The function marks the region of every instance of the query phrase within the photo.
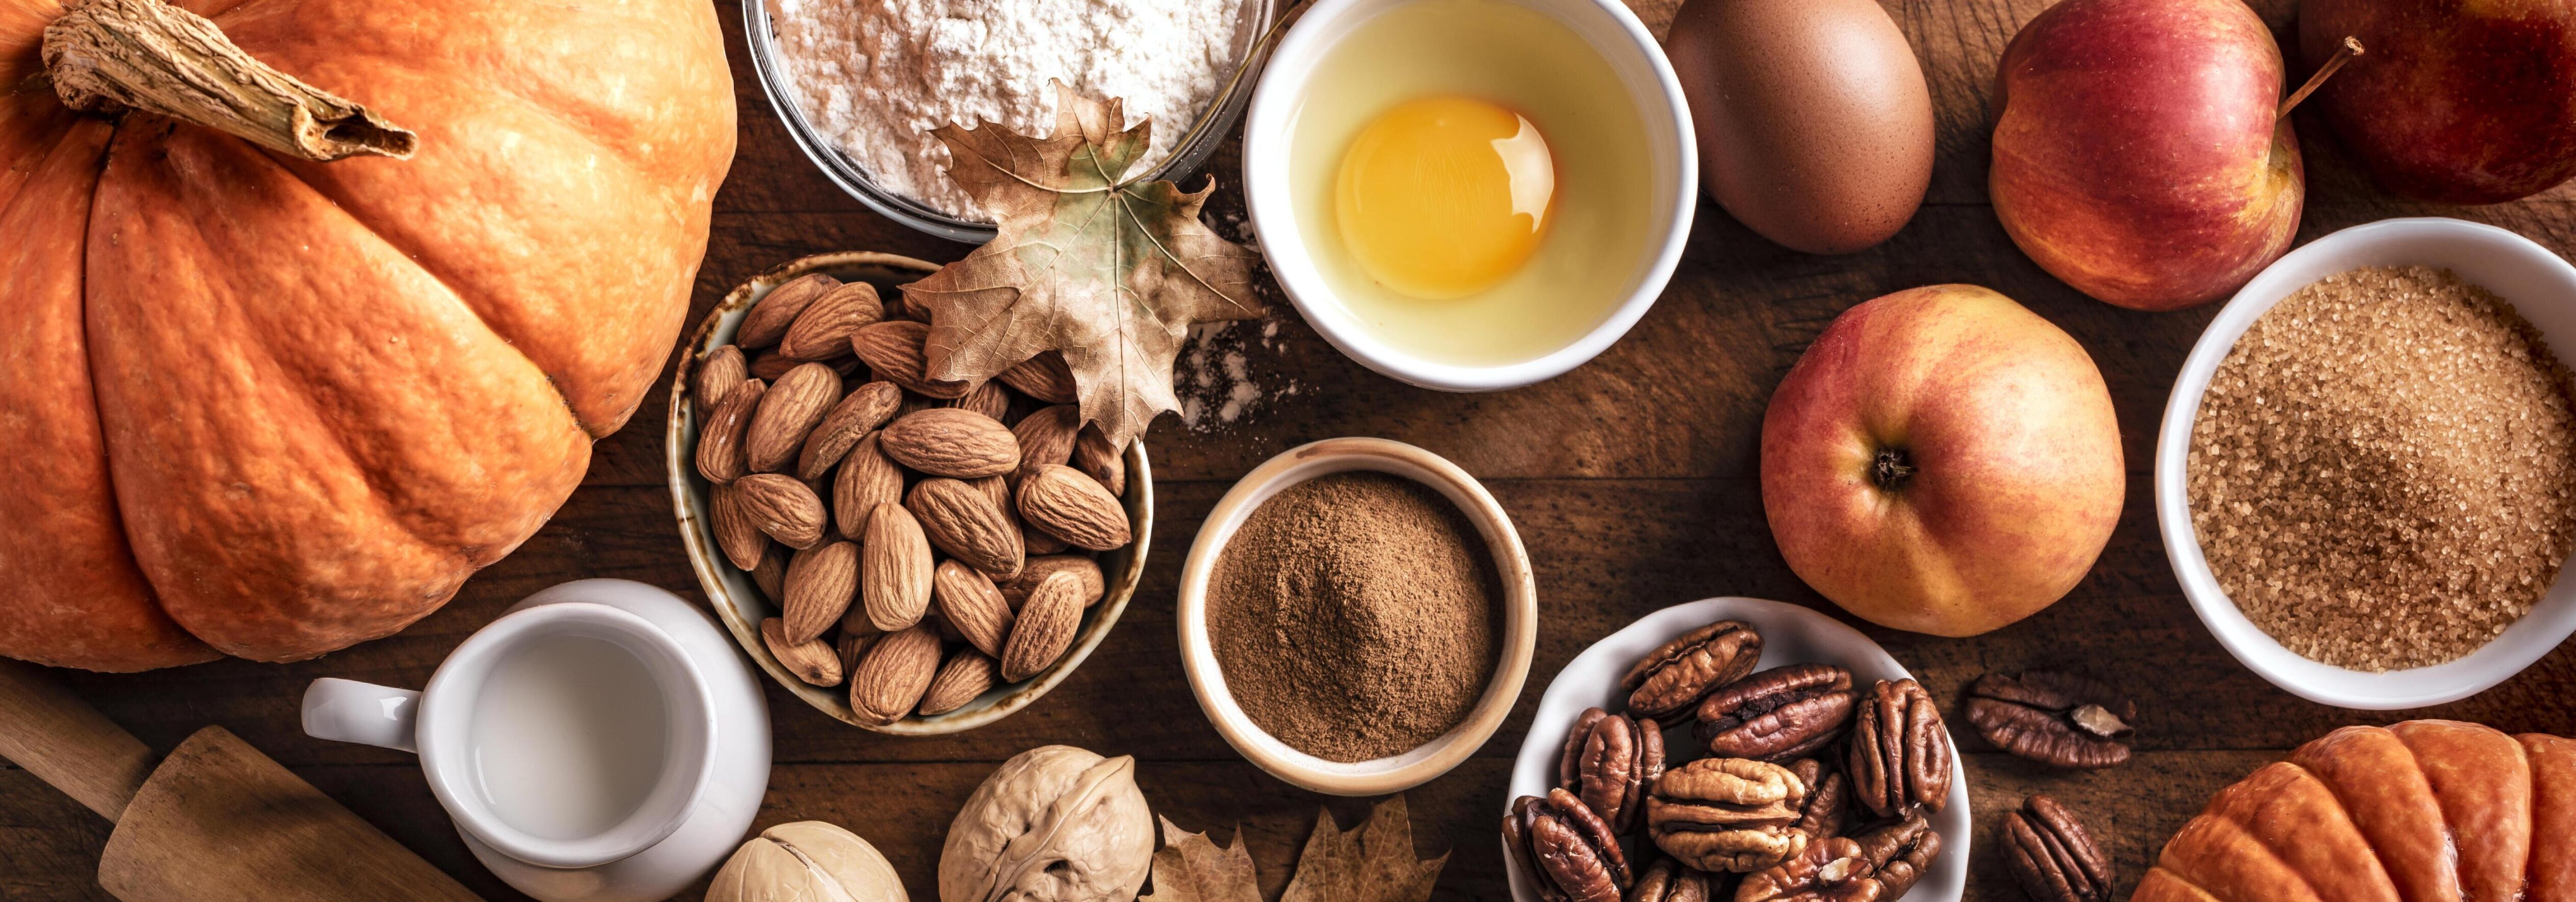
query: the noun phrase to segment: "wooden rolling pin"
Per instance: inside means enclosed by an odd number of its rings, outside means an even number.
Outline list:
[[[219,726],[204,727],[159,761],[147,747],[34,665],[0,658],[0,757],[5,757],[115,823],[97,875],[103,888],[125,902],[209,902],[213,900],[480,900],[476,895],[274,761]]]

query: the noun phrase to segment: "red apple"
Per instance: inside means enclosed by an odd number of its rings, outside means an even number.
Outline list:
[[[2044,269],[2080,291],[2115,305],[2146,310],[2177,310],[2230,294],[2289,247],[2303,202],[2303,174],[2295,134],[2276,114],[2285,79],[2281,53],[2260,19],[2239,0],[2064,0],[2028,22],[2006,47],[1997,76],[1989,196],[2011,239]]]
[[[2576,3],[2556,0],[2305,0],[2299,12],[2299,45],[2309,69],[2326,63],[2346,36],[2357,38],[2366,50],[2327,81],[2312,99],[2336,134],[2386,189],[2421,200],[2474,204],[2498,203],[2530,195],[2576,176]]]
[[[2125,478],[2118,430],[2106,385],[2086,352],[2070,335],[2001,294],[1974,285],[1938,285],[1888,294],[1845,311],[1808,349],[1776,390],[1765,415],[1760,454],[1762,496],[1771,532],[1792,570],[1820,593],[1861,618],[1887,627],[1946,636],[1976,635],[2013,623],[2056,602],[2087,573],[2111,534],[2122,506]]]

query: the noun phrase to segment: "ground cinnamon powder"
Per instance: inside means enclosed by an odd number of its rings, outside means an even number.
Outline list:
[[[1350,763],[1405,753],[1445,734],[1472,710],[1496,667],[1501,586],[1487,547],[1461,511],[1431,488],[1388,473],[1356,471],[1326,475],[1287,488],[1256,508],[1226,546],[1214,569],[1207,599],[1211,644],[1231,694],[1256,724],[1294,748],[1327,760]]]

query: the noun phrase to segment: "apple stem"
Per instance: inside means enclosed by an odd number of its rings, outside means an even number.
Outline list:
[[[2363,54],[2364,48],[2356,38],[2347,35],[2334,56],[2328,60],[2302,85],[2279,104],[2276,114],[2276,121],[2288,116],[2295,107],[2315,91],[2332,75],[2353,58]]]
[[[1872,479],[1881,490],[1894,491],[1900,488],[1917,469],[1911,465],[1909,455],[1901,449],[1889,448],[1880,450],[1875,456]]]

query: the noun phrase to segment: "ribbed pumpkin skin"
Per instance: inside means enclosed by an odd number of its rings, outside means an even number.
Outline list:
[[[474,571],[501,558],[540,527],[583,477],[592,441],[619,428],[636,408],[676,338],[736,136],[732,89],[715,12],[704,0],[595,0],[574,5],[497,0],[216,0],[179,4],[209,18],[251,56],[420,134],[416,156],[316,163],[282,157],[239,139],[152,115],[75,116],[45,90],[0,95],[0,428],[0,654],[60,666],[125,672],[216,658],[296,661],[394,632],[439,607]],[[0,0],[0,84],[19,85],[38,72],[41,29],[62,11],[52,0]]]
[[[2345,727],[2318,739],[2222,791],[2172,838],[2131,899],[2135,902],[2219,902],[2422,900],[2576,900],[2576,740],[2541,734],[2508,735],[2483,725],[2420,719],[2380,727]]]

